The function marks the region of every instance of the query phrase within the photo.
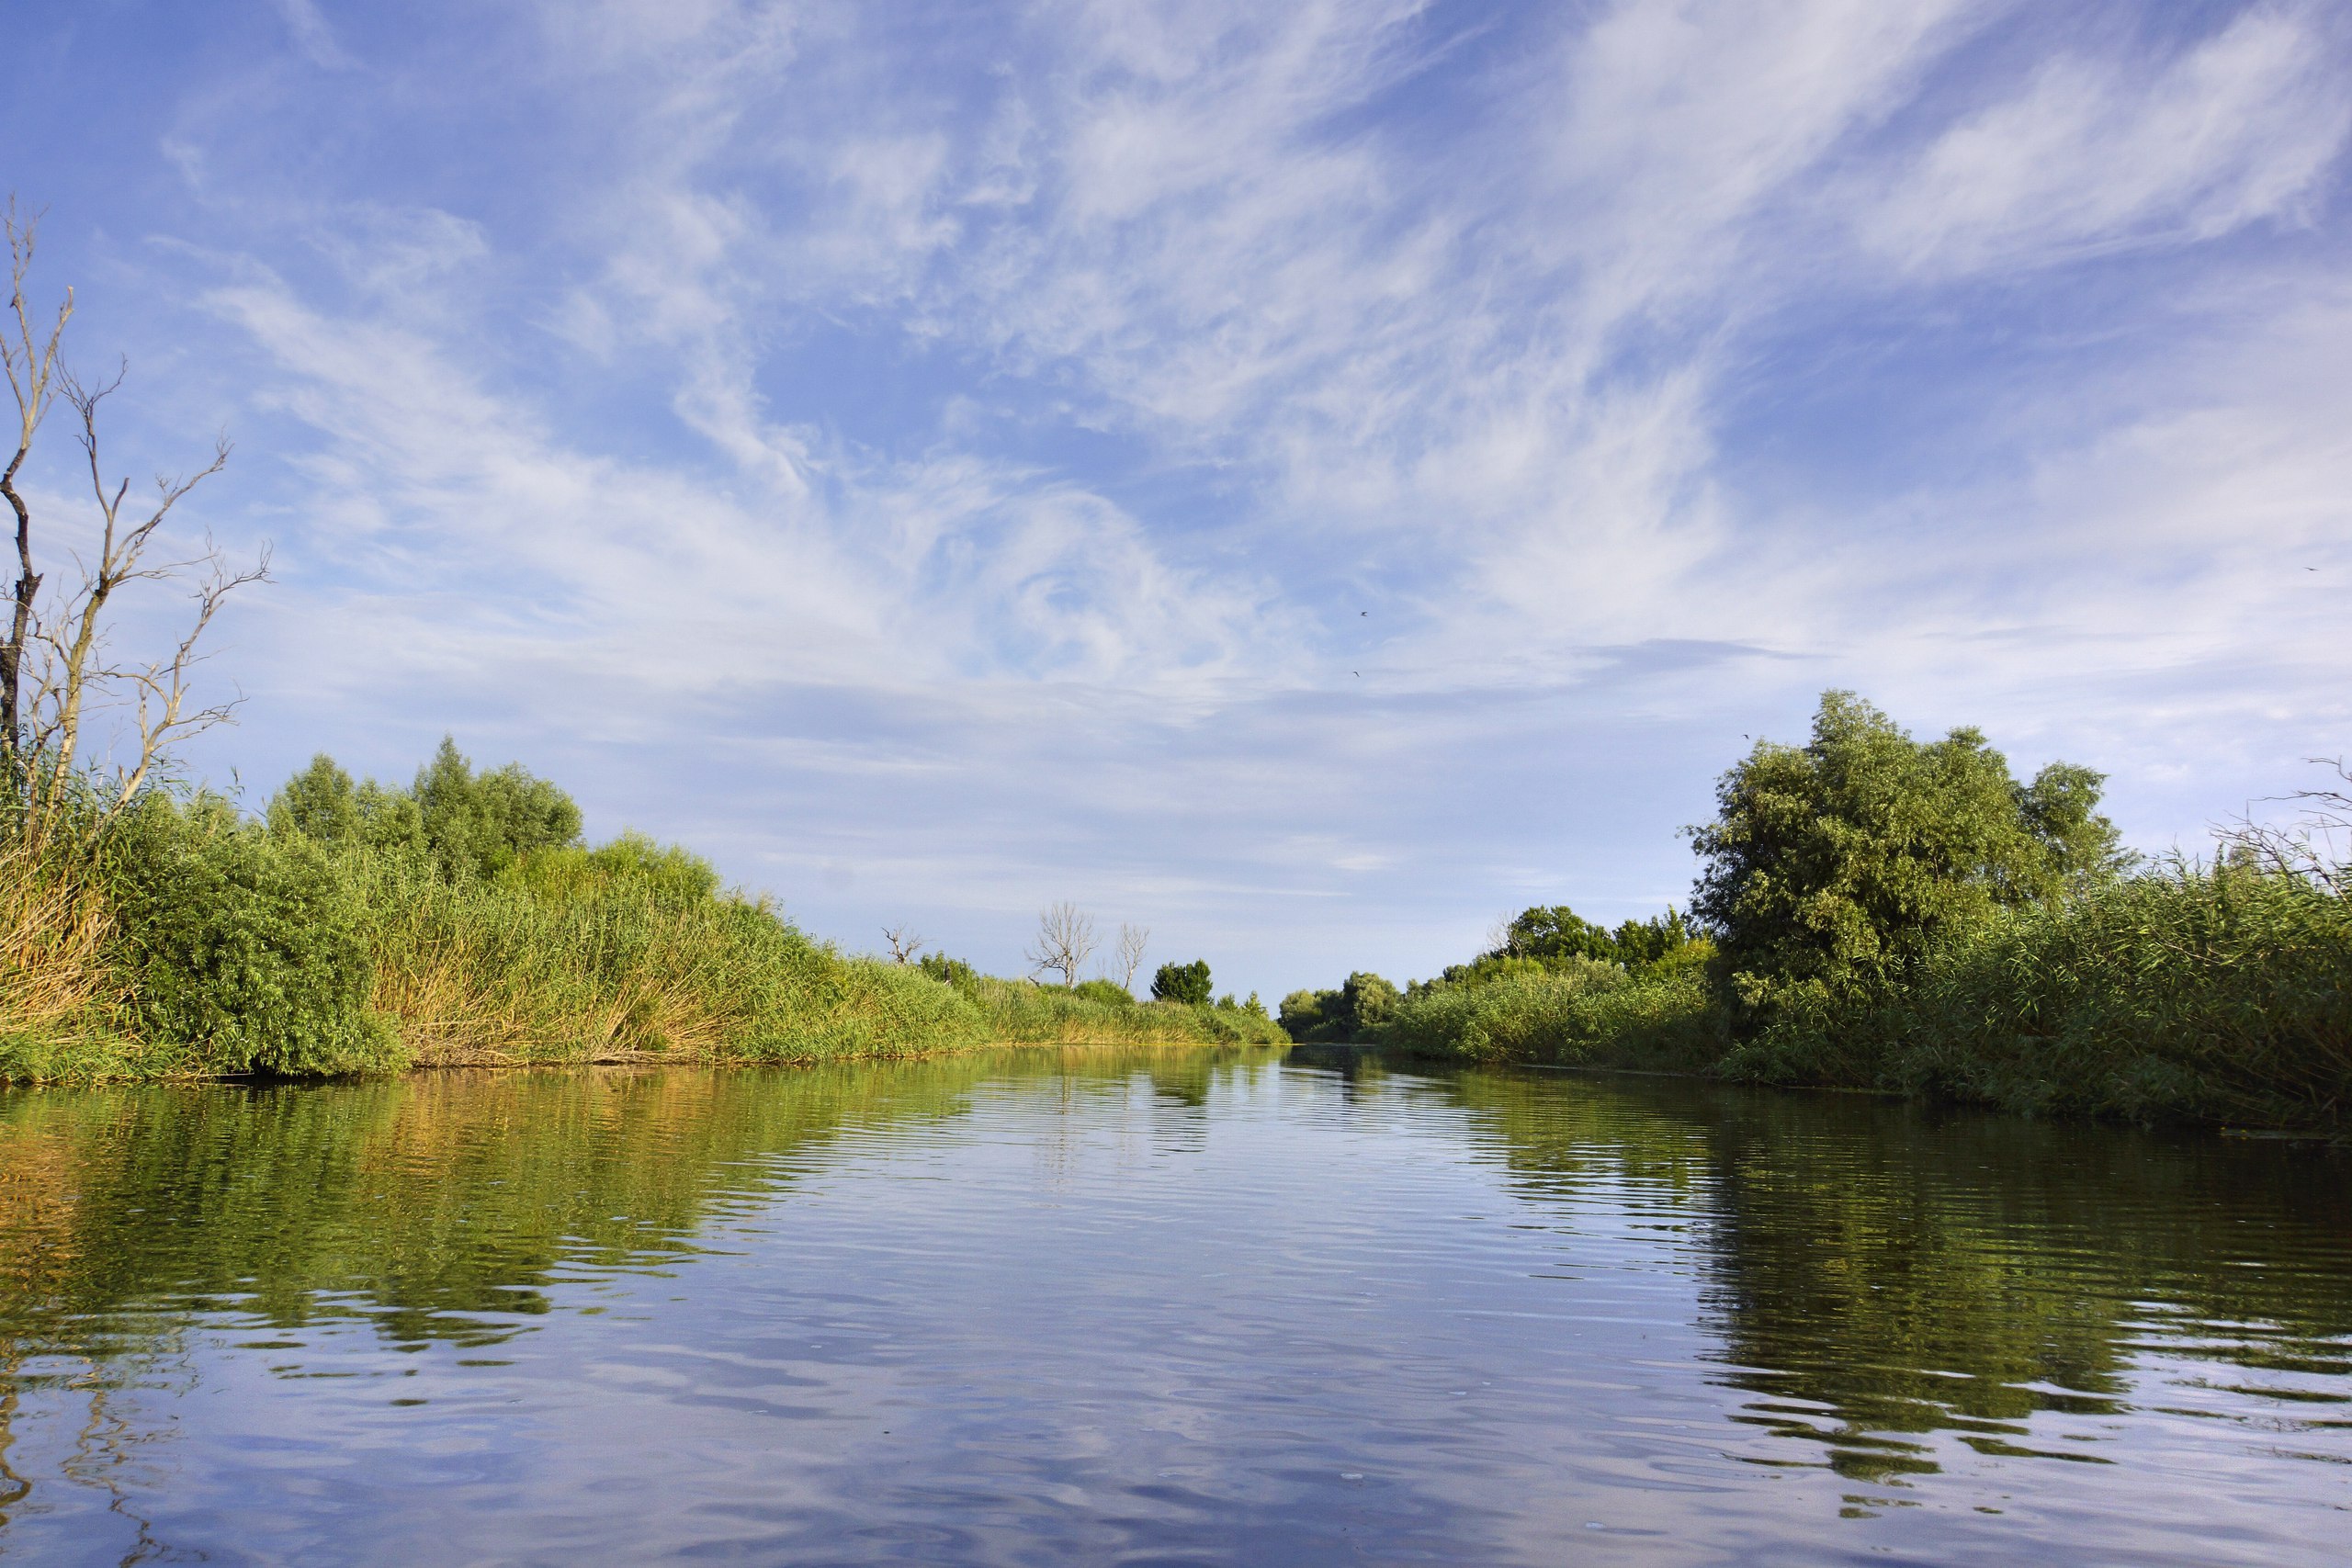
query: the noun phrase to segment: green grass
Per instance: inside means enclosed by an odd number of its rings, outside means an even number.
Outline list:
[[[1611,964],[1574,959],[1552,968],[1514,969],[1479,984],[1430,986],[1407,996],[1375,1038],[1412,1053],[1485,1062],[1523,1062],[1690,1072],[1707,1070],[1724,1050],[1722,1018],[1699,971],[1689,967],[1639,979]]]
[[[983,1014],[989,1037],[998,1042],[1033,1043],[1284,1043],[1288,1038],[1269,1016],[1242,1008],[1154,1001],[1120,1003],[1068,988],[1026,981],[978,977],[963,989]]]
[[[535,850],[492,875],[456,874],[422,852],[319,841],[243,819],[217,799],[175,804],[158,795],[105,832],[51,840],[39,852],[0,826],[0,1081],[193,1077],[243,1074],[299,1077],[390,1072],[415,1066],[618,1061],[796,1062],[908,1056],[993,1043],[1231,1043],[1283,1041],[1272,1021],[1245,1010],[1125,1001],[1105,985],[1073,990],[968,975],[953,985],[913,967],[845,954],[802,933],[767,902],[724,893],[701,861],[630,837],[602,848]]]
[[[1874,995],[1792,995],[1755,1032],[1735,1042],[1726,1004],[1696,972],[1634,978],[1599,964],[1503,974],[1485,982],[1416,988],[1379,1038],[1414,1054],[1469,1059],[1692,1072],[1746,1081],[1875,1089],[2030,1113],[2342,1131],[2352,1105],[2352,901],[2302,878],[2245,868],[2172,866],[2050,904],[2012,910],[1944,936],[1908,981]]]

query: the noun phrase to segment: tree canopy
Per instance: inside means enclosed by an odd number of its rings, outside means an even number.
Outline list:
[[[1186,964],[1165,963],[1159,967],[1152,981],[1151,993],[1155,1000],[1172,1001],[1197,1006],[1208,1005],[1212,993],[1210,966],[1204,958]]]
[[[369,781],[356,785],[348,773],[322,752],[287,783],[267,806],[267,819],[273,830],[331,845],[357,841],[376,849],[412,849],[430,854],[447,876],[457,878],[491,876],[537,850],[577,846],[582,823],[579,807],[560,787],[533,775],[517,763],[478,773],[448,737],[444,739],[432,761],[418,771],[413,788],[405,791]],[[648,845],[613,852],[658,853]]]
[[[1876,708],[1848,691],[1824,694],[1806,746],[1761,742],[1717,783],[1717,819],[1690,832],[1703,864],[1692,912],[1715,939],[1736,1000],[1747,1010],[1801,999],[1855,994],[1896,982],[1913,972],[1940,932],[2116,874],[2124,863],[2113,825],[2097,811],[2104,776],[2077,765],[2055,761],[2021,784],[1979,730],[1961,727],[1939,741],[1918,742]]]

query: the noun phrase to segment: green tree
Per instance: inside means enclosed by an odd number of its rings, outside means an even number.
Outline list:
[[[1490,956],[1529,958],[1550,961],[1577,957],[1591,958],[1603,962],[1617,962],[1620,956],[1612,938],[1604,928],[1577,917],[1568,906],[1529,908],[1512,919]]]
[[[290,778],[267,805],[266,818],[271,830],[281,837],[293,833],[324,845],[339,845],[359,838],[361,818],[354,780],[326,752],[317,753],[306,768]]]
[[[321,752],[272,797],[265,812],[270,832],[278,837],[301,837],[326,848],[341,848],[355,844],[384,852],[421,852],[424,846],[421,811],[414,797],[403,790],[369,780],[357,784],[328,755]]]
[[[1155,1000],[1172,1001],[1196,1006],[1208,1005],[1212,993],[1210,966],[1203,958],[1187,964],[1166,963],[1159,966],[1152,981],[1151,993]]]
[[[1692,913],[1714,935],[1734,997],[1749,1022],[1781,1007],[1820,1005],[1870,997],[1912,976],[1939,934],[1981,921],[1997,909],[2051,899],[2068,888],[2111,877],[2122,864],[2113,825],[2097,812],[2102,775],[2075,765],[2056,762],[2022,785],[1979,730],[1957,728],[1941,740],[1918,743],[1878,709],[1846,691],[1824,694],[1805,747],[1762,742],[1718,782],[1716,820],[1690,831],[1704,864]]]
[[[1353,1040],[1366,1039],[1373,1030],[1386,1022],[1394,1013],[1400,995],[1396,987],[1379,975],[1367,972],[1352,972],[1341,987],[1332,1021],[1345,1031],[1343,1038]]]
[[[1335,989],[1301,988],[1286,995],[1278,1005],[1277,1021],[1280,1026],[1294,1041],[1306,1042],[1327,1038],[1321,1032],[1330,1021],[1329,1014],[1337,1008],[1340,992]]]
[[[571,797],[552,783],[534,777],[518,763],[477,774],[450,738],[445,737],[432,761],[418,773],[413,793],[419,808],[424,841],[448,876],[491,876],[532,850],[574,845],[580,837],[581,813]]]

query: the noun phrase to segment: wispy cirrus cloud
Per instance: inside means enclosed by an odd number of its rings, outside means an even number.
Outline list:
[[[2150,70],[2147,62],[2062,55],[2040,67],[2022,89],[1953,125],[1897,175],[1894,188],[1864,215],[1861,231],[1871,248],[1914,273],[1946,274],[2042,264],[2132,244],[2192,243],[2219,236],[2253,221],[2306,219],[2319,184],[2339,155],[2352,115],[2330,28],[2311,10],[2263,7],[2246,11],[2213,35]]]
[[[921,908],[942,940],[1010,964],[1007,911],[1072,893],[1132,912],[1272,990],[1340,964],[1424,972],[1477,936],[1497,904],[1540,891],[1615,914],[1676,894],[1685,867],[1671,835],[1744,733],[1788,730],[1823,684],[1859,684],[1924,726],[1963,720],[2114,768],[2128,823],[2151,840],[2193,826],[2346,715],[2330,583],[2346,590],[2345,405],[2325,367],[2352,347],[2341,288],[2347,41],[2323,8],[2252,3],[2160,17],[2120,4],[2069,14],[1985,0],[1644,0],[1503,11],[1440,0],[1262,6],[1065,1],[1007,6],[525,1],[411,13],[348,6],[286,59],[223,59],[178,101],[166,246],[112,253],[202,345],[207,386],[238,377],[288,581],[250,623],[266,694],[240,744],[282,754],[375,743],[356,713],[492,736],[578,781],[593,809],[701,838],[842,930]]]

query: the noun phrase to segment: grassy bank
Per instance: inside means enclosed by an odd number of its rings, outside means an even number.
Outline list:
[[[1283,1013],[1300,1038],[1353,1038],[1438,1057],[1699,1073],[1744,1081],[1881,1090],[2030,1113],[2293,1128],[2340,1134],[2352,1120],[2352,872],[2317,853],[2311,833],[2239,837],[2211,863],[2133,863],[2097,810],[2100,776],[2062,762],[2022,783],[1973,729],[1922,744],[1849,694],[1829,694],[1806,748],[1762,745],[1718,784],[1719,818],[1692,833],[1705,864],[1690,925],[1676,914],[1605,931],[1560,907],[1530,909],[1510,924],[1493,951],[1398,994],[1377,976],[1353,976],[1341,990],[1294,994]]]
[[[816,1061],[912,1055],[1002,1043],[1209,1043],[1282,1039],[1269,1020],[1241,1009],[1136,1003],[1097,982],[1085,992],[968,975],[951,982],[915,967],[847,954],[802,932],[768,902],[723,890],[711,868],[689,853],[630,835],[593,850],[579,845],[571,803],[518,772],[475,775],[459,762],[409,792],[384,791],[325,774],[290,786],[256,822],[217,799],[150,796],[109,824],[56,813],[41,823],[16,815],[0,834],[0,1081],[43,1081],[262,1075],[297,1077],[399,1071],[416,1066],[605,1061]]]
[[[1871,1089],[2034,1112],[2336,1130],[2352,1102],[2352,907],[2302,877],[2227,866],[2175,868],[2125,879],[2060,903],[2018,908],[1945,937],[1909,981],[1878,996],[1820,997],[1780,1009],[1752,1034],[1736,1034],[1734,1003],[1699,970],[1641,977],[1595,964],[1414,988],[1371,1037],[1416,1054],[1467,1059],[1695,1072],[1743,1081]]]

